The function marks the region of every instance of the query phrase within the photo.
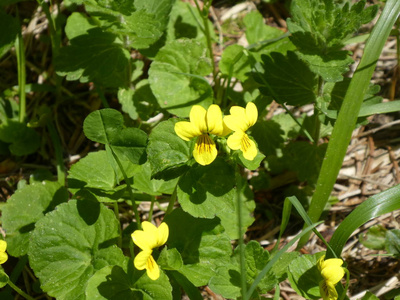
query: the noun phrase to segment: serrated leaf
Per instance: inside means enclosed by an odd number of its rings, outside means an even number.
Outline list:
[[[222,159],[217,158],[214,162],[207,166],[195,165],[179,179],[177,194],[179,202],[183,210],[195,217],[206,218],[213,218],[217,215],[226,213],[234,210],[235,192],[234,188],[235,180],[235,176],[234,169]]]
[[[321,76],[324,81],[329,82],[336,82],[344,80],[342,74],[343,74],[349,71],[349,65],[354,61],[349,55],[349,51],[335,51],[325,55],[307,54],[299,52],[299,55],[302,60],[306,61],[311,71]]]
[[[23,123],[21,123],[15,120],[8,120],[7,122],[0,125],[0,140],[8,144],[8,148],[11,153],[17,156],[21,156],[30,154],[35,152],[39,148],[40,144],[40,138],[37,132]]]
[[[5,13],[4,11],[0,10],[0,59],[9,51],[14,44],[18,33],[20,30],[18,21],[10,15]]]
[[[290,263],[289,267],[288,276],[291,286],[298,294],[307,299],[320,299],[319,282],[323,279],[317,267],[317,260],[324,254],[321,252],[314,255],[303,255],[297,258]]]
[[[168,180],[180,176],[183,172],[189,168],[186,164],[191,159],[190,146],[190,142],[186,142],[176,135],[174,129],[175,123],[179,120],[175,119],[169,119],[168,121],[164,121],[157,125],[149,135],[149,141],[147,149],[147,154],[151,167],[152,177],[159,179],[163,179]]]
[[[188,117],[191,107],[196,104],[206,108],[213,103],[213,92],[211,87],[207,80],[203,77],[209,75],[212,71],[211,62],[208,56],[206,47],[202,44],[193,40],[185,39],[181,39],[172,41],[164,46],[157,54],[149,70],[149,82],[152,90],[161,108],[166,109],[167,111],[180,117]]]
[[[129,71],[130,55],[116,35],[96,27],[89,23],[88,19],[79,13],[74,13],[67,19],[66,33],[70,40],[70,45],[61,48],[55,64],[57,72],[60,76],[66,76],[67,80],[80,80],[80,82],[87,82],[92,81],[97,84],[107,87],[124,87],[129,85],[130,77]]]
[[[267,95],[273,96],[278,103],[285,103],[289,105],[299,106],[314,102],[316,98],[314,91],[316,89],[317,83],[316,78],[314,74],[303,61],[302,62],[294,52],[288,51],[286,56],[279,53],[271,53],[271,56],[262,55],[264,72],[258,75],[258,82],[266,88],[261,90]]]
[[[36,227],[32,234],[32,238],[28,250],[30,265],[41,282],[41,288],[50,295],[59,299],[70,300],[87,299],[84,294],[88,281],[97,270],[109,265],[124,265],[125,257],[115,244],[119,234],[119,225],[113,212],[100,203],[98,212],[93,211],[90,206],[83,210],[79,211],[79,201],[71,200],[69,202],[58,206],[57,210],[50,212],[46,216],[36,223]],[[93,222],[87,223],[88,218]],[[92,219],[88,217],[94,215]]]
[[[18,257],[26,254],[32,233],[36,222],[40,220],[47,212],[51,211],[59,204],[68,200],[68,191],[57,182],[44,181],[43,183],[35,183],[31,185],[27,185],[21,189],[19,189],[8,199],[6,204],[2,209],[2,226],[7,232],[7,240],[8,245],[7,250],[11,255]]]
[[[167,276],[161,271],[160,277],[156,280],[151,280],[144,271],[139,271],[128,265],[128,271],[124,270],[121,266],[107,266],[97,271],[88,282],[86,290],[86,299],[141,299],[145,300],[172,299],[171,293],[172,289]],[[129,263],[133,265],[132,261]]]
[[[205,219],[195,218],[186,213],[181,209],[176,209],[163,220],[168,224],[170,231],[168,242],[169,249],[176,248],[181,255],[184,264],[178,271],[196,286],[206,285],[211,277],[215,275],[218,268],[229,263],[229,257],[232,251],[230,239],[223,231],[223,227],[221,226],[218,218],[210,219]]]
[[[117,155],[121,155],[130,160],[132,163],[137,164],[144,163],[146,159],[147,134],[143,131],[139,129],[130,127],[126,128],[124,125],[123,117],[121,113],[113,109],[101,109],[93,112],[87,116],[84,122],[83,129],[86,136],[93,141],[105,144],[110,145],[112,149]]]

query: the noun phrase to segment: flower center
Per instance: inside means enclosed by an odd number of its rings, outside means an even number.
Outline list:
[[[249,149],[251,145],[250,140],[247,134],[244,134],[241,140],[241,148],[243,152],[247,151],[247,149]]]
[[[198,152],[201,154],[206,153],[211,153],[213,148],[214,143],[212,139],[210,138],[208,134],[201,134],[203,135],[199,136],[196,146],[198,148]]]

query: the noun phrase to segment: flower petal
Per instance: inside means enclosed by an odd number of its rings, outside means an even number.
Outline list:
[[[228,147],[232,149],[233,150],[237,150],[241,149],[241,145],[243,137],[246,134],[242,131],[237,131],[228,137],[227,142]]]
[[[338,266],[330,265],[331,266],[324,267],[321,272],[322,277],[324,278],[326,282],[330,282],[329,283],[334,285],[340,281],[343,277],[345,274],[345,273],[342,267]]]
[[[245,119],[235,115],[228,115],[223,118],[224,122],[228,128],[234,131],[241,131],[245,132],[248,128]]]
[[[202,134],[198,139],[196,143],[193,151],[193,155],[196,161],[201,165],[208,165],[212,163],[215,159],[218,153],[216,146],[214,142],[207,134]]]
[[[140,252],[135,256],[134,261],[134,265],[136,269],[141,270],[145,269],[147,266],[147,262],[150,257],[152,257],[152,251],[150,250],[145,250]]]
[[[240,149],[242,150],[244,158],[251,161],[255,158],[258,152],[257,146],[256,145],[254,141],[249,138],[247,134],[244,134],[241,143],[241,147]]]
[[[246,106],[246,109],[245,109],[247,124],[248,128],[249,128],[255,124],[258,118],[258,111],[256,106],[253,102],[249,102]]]
[[[245,108],[238,106],[232,106],[230,109],[230,114],[244,120],[246,116],[246,113]]]
[[[206,117],[207,111],[203,107],[198,105],[194,105],[191,110],[190,113],[190,121],[196,128],[199,132],[203,133],[207,133],[207,128]]]
[[[169,235],[169,228],[167,224],[163,222],[160,225],[157,229],[157,236],[156,247],[159,247],[163,245],[167,242]]]
[[[6,252],[1,252],[0,255],[0,264],[1,264],[5,263],[8,259],[8,256]]]
[[[207,120],[208,132],[219,136],[223,136],[224,128],[223,124],[222,113],[220,107],[217,105],[213,104],[208,108],[206,118]]]
[[[181,138],[186,141],[188,141],[193,138],[197,136],[201,135],[201,133],[199,129],[193,124],[189,122],[185,121],[181,121],[176,123],[174,128],[177,135]]]
[[[149,234],[141,230],[135,230],[131,235],[131,237],[133,241],[140,249],[145,250],[150,250],[154,249],[151,247],[154,245],[154,241],[152,239],[149,235]]]
[[[335,286],[330,283],[323,280],[319,283],[321,298],[322,296],[323,300],[337,300],[338,296],[338,294],[335,288]]]
[[[3,240],[0,240],[0,252],[5,252],[7,247],[7,242]]]
[[[146,269],[148,277],[153,280],[157,280],[160,276],[160,270],[158,265],[155,261],[151,254],[147,261],[146,265]]]

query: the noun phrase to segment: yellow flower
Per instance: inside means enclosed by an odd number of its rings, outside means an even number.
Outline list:
[[[213,104],[206,110],[202,107],[198,105],[193,106],[190,113],[190,122],[185,121],[177,122],[175,125],[175,131],[178,136],[184,140],[188,141],[193,138],[198,137],[193,153],[195,160],[200,164],[204,166],[212,163],[215,159],[218,153],[215,143],[208,134],[213,134],[219,136],[226,136],[230,131],[224,124],[220,107],[217,105]]]
[[[2,264],[6,262],[8,258],[8,256],[6,252],[7,245],[6,241],[2,240],[0,240],[0,264]]]
[[[337,258],[329,259],[325,260],[325,254],[317,261],[317,266],[321,274],[324,279],[319,283],[320,289],[320,293],[323,299],[324,300],[337,300],[338,296],[335,286],[343,277],[345,272],[342,266],[343,262],[342,260]]]
[[[249,160],[253,160],[257,154],[258,151],[254,141],[251,140],[245,132],[252,126],[256,123],[258,117],[258,113],[257,108],[255,104],[250,101],[246,106],[246,108],[235,106],[231,107],[230,111],[231,115],[224,116],[224,121],[227,127],[235,132],[229,137],[227,141],[227,145],[233,150],[241,150],[245,159]]]
[[[169,234],[169,228],[166,223],[162,223],[158,228],[148,221],[143,221],[142,226],[143,230],[137,230],[133,232],[131,236],[133,241],[142,251],[135,257],[134,261],[134,265],[136,269],[141,270],[146,269],[147,274],[150,279],[154,280],[158,279],[160,275],[160,271],[159,267],[152,256],[153,249],[161,246],[165,244],[168,238]]]

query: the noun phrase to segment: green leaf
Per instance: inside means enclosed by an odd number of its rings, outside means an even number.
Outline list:
[[[218,215],[234,211],[235,193],[234,187],[235,181],[235,176],[234,169],[222,159],[218,158],[208,166],[195,165],[191,167],[189,171],[182,175],[178,184],[177,194],[179,202],[183,210],[195,217],[206,218],[213,218]]]
[[[360,299],[363,300],[379,300],[379,298],[370,292],[368,290],[365,295]]]
[[[16,19],[9,15],[4,12],[5,11],[0,10],[0,59],[11,49],[15,42],[17,35],[20,30],[19,25],[19,23]]]
[[[243,82],[248,79],[249,75],[251,71],[251,60],[252,58],[248,52],[245,48],[239,45],[231,45],[226,48],[222,54],[221,59],[219,63],[219,67],[222,74],[229,77],[233,77],[238,79]]]
[[[179,286],[181,286],[189,298],[191,300],[202,300],[203,298],[202,294],[201,294],[199,289],[192,284],[186,277],[179,273],[175,271],[171,272],[167,272],[171,280],[171,277],[177,282],[179,290],[176,299],[181,299],[181,292]]]
[[[259,149],[263,154],[267,156],[272,155],[276,155],[279,148],[283,145],[284,141],[284,132],[281,127],[280,123],[279,123],[274,120],[268,120],[266,121],[260,121],[255,124],[252,128],[252,135],[256,141]],[[290,122],[285,122],[286,126]]]
[[[213,291],[222,295],[226,298],[230,298],[234,299],[240,297],[241,293],[240,268],[239,257],[239,247],[237,246],[231,259],[231,263],[218,269],[218,274],[211,278],[209,285]],[[269,259],[269,253],[262,248],[257,241],[250,241],[245,247],[246,281],[249,286],[251,285],[256,277],[266,265]],[[273,273],[267,273],[259,283],[257,286],[257,293],[265,293],[272,289],[276,285],[277,281]]]
[[[386,232],[386,240],[385,247],[388,253],[391,253],[398,257],[400,256],[400,230],[396,229],[394,229]]]
[[[105,144],[110,145],[112,149],[117,155],[121,155],[130,160],[132,163],[137,164],[144,163],[146,159],[147,134],[142,130],[135,128],[125,128],[122,114],[116,110],[112,109],[101,109],[93,112],[87,116],[84,122],[83,129],[86,136],[93,141]]]
[[[232,252],[230,238],[223,232],[223,228],[220,224],[218,218],[208,219],[194,218],[179,208],[174,210],[171,214],[167,215],[164,221],[168,224],[170,231],[168,242],[169,249],[176,248],[181,255],[184,264],[178,271],[196,286],[200,286],[207,285],[211,277],[215,275],[218,268],[229,263],[229,257]]]
[[[130,59],[130,55],[116,35],[105,31],[90,24],[88,19],[80,13],[74,13],[67,19],[66,32],[67,36],[70,40],[70,45],[60,49],[60,53],[56,58],[56,67],[57,73],[61,76],[66,76],[67,80],[80,80],[80,82],[87,82],[92,81],[97,84],[107,87],[125,87],[129,85],[130,76],[129,71]]]
[[[170,249],[164,248],[160,254],[159,258],[158,258],[157,262],[161,267],[164,270],[178,270],[182,267],[183,263],[182,257],[176,248]]]
[[[157,54],[149,70],[149,82],[152,90],[161,108],[165,109],[172,114],[182,117],[188,117],[191,107],[196,104],[206,108],[213,103],[213,92],[211,87],[207,80],[203,77],[209,75],[212,71],[211,62],[207,55],[207,48],[202,44],[193,40],[185,39],[181,39],[172,41],[164,46]]]
[[[299,57],[303,60],[306,61],[311,71],[322,77],[323,80],[327,82],[337,82],[343,80],[343,74],[349,71],[349,66],[354,60],[349,56],[350,52],[348,51],[335,51],[325,55],[299,53]]]
[[[138,271],[132,266],[128,266],[128,271],[124,270],[121,266],[113,266],[109,265],[99,270],[89,279],[86,291],[86,299],[131,299],[156,300],[161,299],[172,300],[172,288],[166,275],[161,271],[160,277],[155,281],[150,279],[144,271]],[[133,265],[132,261],[128,262]]]
[[[258,80],[265,88],[261,91],[267,95],[273,96],[277,102],[295,106],[299,106],[314,102],[316,98],[315,95],[315,90],[317,86],[316,78],[314,74],[302,60],[301,61],[294,52],[288,51],[286,56],[279,53],[271,53],[271,56],[262,56],[264,70],[260,73]]]
[[[9,278],[7,274],[5,272],[2,266],[0,266],[0,288],[1,288],[5,287],[8,283],[9,282]]]
[[[303,255],[292,261],[289,266],[288,276],[291,286],[298,294],[307,299],[316,299],[321,298],[319,288],[319,282],[323,279],[317,267],[317,260],[324,254],[321,252],[314,255]]]
[[[252,11],[245,15],[243,22],[246,28],[246,38],[249,44],[254,44],[262,41],[274,39],[283,35],[283,32],[277,28],[270,26],[266,25],[264,21],[263,17],[260,12],[256,11]]]
[[[237,154],[237,159],[239,163],[249,170],[255,170],[260,167],[260,165],[264,159],[265,157],[266,156],[259,151],[258,150],[257,154],[253,160],[247,160],[245,157],[244,159],[243,152],[241,151],[237,151],[233,154]]]
[[[386,228],[380,225],[376,225],[368,229],[368,231],[363,235],[359,235],[359,240],[365,247],[376,250],[381,250],[385,249],[385,236],[387,231]]]
[[[35,152],[39,148],[40,144],[40,138],[36,131],[25,124],[19,122],[15,120],[8,120],[7,122],[0,125],[0,140],[8,144],[8,147],[11,153],[17,156],[21,156],[30,154]]]
[[[374,103],[364,102],[360,108],[359,117],[369,116],[375,114],[382,114],[395,112],[400,111],[400,100],[396,100],[396,101],[385,102],[381,103]]]
[[[169,119],[168,121],[164,121],[157,125],[149,135],[149,141],[147,149],[147,154],[151,167],[152,177],[159,179],[163,179],[168,180],[180,176],[183,172],[189,168],[186,164],[191,158],[192,155],[190,151],[190,142],[186,142],[176,135],[174,129],[175,123],[179,120],[175,119]]]
[[[2,226],[7,232],[7,240],[8,245],[7,250],[11,255],[18,257],[26,254],[31,238],[32,232],[35,227],[35,223],[41,219],[47,212],[51,211],[59,204],[68,200],[68,194],[66,189],[56,182],[44,181],[41,183],[35,183],[31,185],[27,185],[21,189],[19,189],[8,199],[6,204],[2,208]]]
[[[289,267],[292,261],[298,257],[299,257],[300,253],[298,252],[285,252],[287,253],[283,253],[276,263],[272,266],[271,270],[275,275],[276,279],[277,278],[278,282],[282,282],[283,281],[288,277]]]
[[[88,281],[97,270],[109,265],[124,265],[125,258],[121,251],[115,244],[119,234],[119,225],[113,212],[100,203],[97,203],[100,210],[94,210],[92,205],[84,206],[82,201],[70,200],[69,202],[58,206],[57,210],[49,213],[36,223],[36,227],[32,234],[32,238],[28,250],[30,265],[41,282],[41,288],[51,296],[61,299],[87,299],[84,294]]]

